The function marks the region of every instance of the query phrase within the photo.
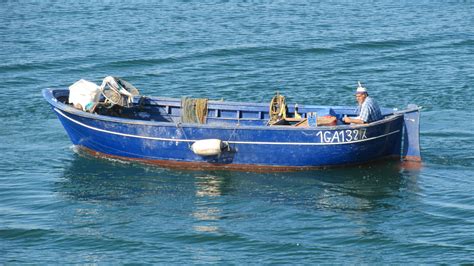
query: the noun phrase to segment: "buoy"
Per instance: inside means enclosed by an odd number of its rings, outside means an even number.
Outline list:
[[[219,139],[205,139],[203,140],[199,140],[193,143],[191,146],[192,151],[197,155],[204,156],[212,156],[219,155],[222,151],[222,149],[226,146],[224,142],[223,142]]]

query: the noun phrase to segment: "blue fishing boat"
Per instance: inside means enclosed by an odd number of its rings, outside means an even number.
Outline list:
[[[405,109],[381,108],[383,119],[367,124],[345,124],[340,121],[345,116],[356,116],[356,107],[350,106],[287,105],[281,95],[276,95],[270,103],[231,102],[184,98],[172,98],[140,96],[133,86],[118,78],[114,84],[116,89],[105,91],[106,80],[92,96],[81,105],[71,99],[84,84],[63,89],[43,89],[43,95],[58,117],[74,145],[80,149],[94,155],[143,162],[171,168],[258,171],[289,171],[361,164],[389,158],[404,160],[421,161],[419,142],[420,107],[411,104]]]

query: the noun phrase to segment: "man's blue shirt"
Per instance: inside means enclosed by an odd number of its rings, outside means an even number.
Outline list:
[[[367,97],[361,106],[358,106],[357,113],[359,113],[359,117],[357,117],[367,123],[373,122],[379,120],[383,118],[381,111],[377,103],[371,97]]]

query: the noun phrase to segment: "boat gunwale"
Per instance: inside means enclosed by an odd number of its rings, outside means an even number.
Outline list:
[[[47,88],[42,90],[43,97],[54,107],[60,110],[68,113],[86,118],[95,120],[125,124],[149,126],[164,126],[169,127],[196,128],[227,129],[232,129],[263,130],[293,130],[300,131],[304,130],[311,131],[349,129],[368,128],[393,121],[407,112],[419,110],[419,108],[409,109],[397,111],[381,120],[366,124],[353,124],[330,126],[307,127],[275,126],[243,126],[238,124],[234,125],[218,124],[199,124],[175,122],[163,122],[140,120],[125,118],[120,118],[96,114],[92,114],[72,107],[57,100],[53,95],[53,91],[67,91],[64,89],[59,89]],[[261,106],[261,103],[243,102],[225,102],[225,104],[229,103],[234,105],[251,104]],[[328,108],[329,106],[306,105],[307,108]],[[330,106],[330,108],[336,109],[340,108],[349,109],[353,107],[343,106]],[[166,100],[176,100],[176,98],[163,98]],[[212,101],[214,102],[221,103],[218,101]]]

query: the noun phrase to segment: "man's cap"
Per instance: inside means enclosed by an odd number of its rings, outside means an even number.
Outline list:
[[[360,81],[358,81],[358,86],[355,93],[356,94],[368,93],[366,88],[361,85]]]

